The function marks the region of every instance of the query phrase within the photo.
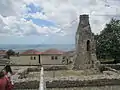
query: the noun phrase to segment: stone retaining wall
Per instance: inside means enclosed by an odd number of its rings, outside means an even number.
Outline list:
[[[104,86],[96,87],[98,86],[92,87],[79,87],[65,88],[47,88],[47,90],[120,90],[120,86],[118,85],[119,86],[114,85],[116,86]]]
[[[80,87],[84,87],[88,86],[86,87],[91,86],[104,86],[109,85],[107,86],[112,85],[120,85],[120,79],[99,79],[95,80],[82,80],[84,81],[78,80],[60,80],[46,81],[46,87],[49,88],[65,88]],[[38,81],[34,80],[36,81],[21,82],[15,83],[15,88],[18,89],[26,89],[24,88],[29,89],[35,89],[39,88],[39,81]]]
[[[96,80],[86,80],[82,81],[78,80],[74,81],[67,80],[63,80],[57,81],[57,80],[50,82],[52,81],[47,81],[46,84],[47,86],[45,87],[50,88],[64,88],[77,87],[93,86],[99,86],[112,85],[120,85],[120,80],[114,79],[100,79]]]
[[[120,64],[101,64],[101,66],[111,67],[112,68],[118,70],[120,70]]]
[[[49,65],[45,66],[42,67],[44,67],[44,71],[51,71],[64,70],[68,70],[67,66],[63,65],[60,66],[56,65],[57,66],[53,65],[54,66],[51,65],[47,66]],[[27,68],[28,72],[39,72],[41,68],[28,68],[28,70]]]
[[[43,66],[45,72],[46,71],[50,71],[63,70],[68,70],[67,66],[63,65],[59,66],[54,66],[50,65],[52,66]]]
[[[36,81],[32,81],[20,82],[15,83],[14,88],[15,89],[22,89],[20,90],[25,89],[38,89],[39,87],[39,81],[35,80]]]

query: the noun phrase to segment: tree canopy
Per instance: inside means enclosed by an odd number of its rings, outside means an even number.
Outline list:
[[[15,51],[14,51],[11,49],[6,52],[9,60],[10,56],[15,55]]]
[[[107,24],[106,25],[106,26],[102,31],[100,34],[101,35],[95,35],[96,43],[96,49],[97,57],[100,59],[116,59],[120,58],[120,20],[115,19],[111,19],[111,21]]]

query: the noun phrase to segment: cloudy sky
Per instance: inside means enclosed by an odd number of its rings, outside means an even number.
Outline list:
[[[109,22],[109,20],[113,17],[119,18],[120,14],[120,0],[0,0],[0,44],[73,44],[74,42],[75,34],[77,27],[79,19],[79,15],[82,14],[89,14],[90,16],[90,21],[92,32],[96,33],[95,34],[99,33],[103,29],[105,24]]]

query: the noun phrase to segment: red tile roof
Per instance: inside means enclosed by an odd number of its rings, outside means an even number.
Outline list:
[[[68,51],[63,54],[68,54],[76,52],[74,51]]]
[[[51,49],[47,50],[41,53],[44,54],[63,54],[65,52],[60,50],[54,49]]]
[[[64,55],[69,56],[74,56],[76,52],[75,51],[75,50],[71,51],[68,51],[64,53]]]
[[[8,51],[4,50],[0,50],[0,55],[6,55],[6,52]]]
[[[36,50],[28,50],[20,54],[23,55],[27,55],[36,54],[37,55],[42,53]]]

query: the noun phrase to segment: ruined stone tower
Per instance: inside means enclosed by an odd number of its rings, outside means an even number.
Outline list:
[[[76,70],[81,69],[86,69],[95,68],[96,66],[97,59],[96,56],[96,49],[95,45],[94,36],[92,32],[91,33],[91,28],[89,22],[89,16],[87,15],[80,15],[80,19],[78,27],[76,34],[76,56],[74,61],[74,65],[73,69],[78,69]]]

